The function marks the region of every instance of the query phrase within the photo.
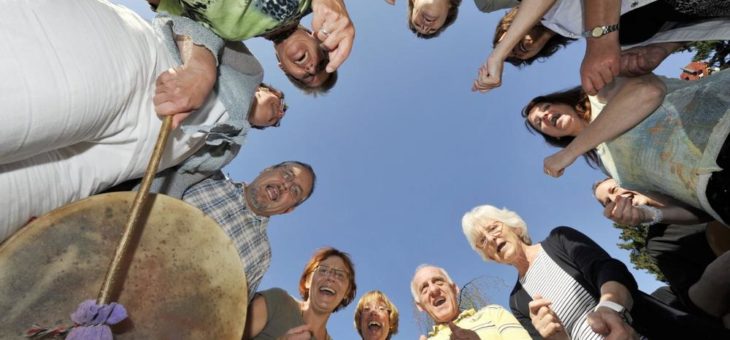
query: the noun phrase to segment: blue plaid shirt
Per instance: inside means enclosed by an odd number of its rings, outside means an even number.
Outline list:
[[[253,296],[263,276],[270,266],[271,258],[271,250],[266,230],[270,218],[257,215],[248,209],[244,195],[243,184],[235,183],[228,179],[219,171],[212,176],[190,187],[183,195],[183,200],[199,208],[208,216],[215,220],[232,240],[242,261],[247,280],[249,301]]]

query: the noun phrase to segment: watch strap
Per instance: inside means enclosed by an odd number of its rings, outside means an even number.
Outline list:
[[[598,38],[607,34],[618,30],[619,29],[619,25],[617,22],[617,24],[598,26],[595,27],[582,33],[582,36],[587,38],[591,37],[594,38]]]
[[[631,316],[627,309],[623,306],[617,303],[607,300],[603,300],[605,301],[600,301],[594,309],[595,312],[601,307],[605,307],[613,310],[619,314],[626,323],[631,324],[632,320]]]

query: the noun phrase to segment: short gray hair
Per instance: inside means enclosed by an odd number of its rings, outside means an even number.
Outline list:
[[[420,264],[416,269],[412,278],[410,286],[411,286],[411,292],[415,302],[420,304],[419,297],[419,293],[417,287],[415,287],[415,278],[418,272],[423,269],[428,267],[432,267],[437,269],[442,272],[445,278],[448,283],[454,285],[454,283],[445,269],[440,267],[429,264]]]
[[[502,222],[507,226],[518,230],[521,235],[521,241],[528,245],[533,244],[528,234],[526,224],[522,218],[516,213],[505,208],[500,209],[490,205],[480,205],[465,213],[462,219],[462,226],[463,232],[466,237],[468,242],[474,251],[480,254],[485,261],[489,261],[484,252],[477,248],[476,242],[477,228],[488,223],[490,219]]]

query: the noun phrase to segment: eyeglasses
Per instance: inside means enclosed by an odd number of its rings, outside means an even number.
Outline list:
[[[322,265],[318,265],[320,266],[315,267],[314,271],[317,275],[325,277],[330,276],[340,282],[347,282],[349,275],[347,271],[326,266]]]
[[[382,305],[373,306],[369,305],[364,305],[362,310],[364,314],[374,310],[378,312],[387,314],[391,312],[390,311],[386,306]]]
[[[503,223],[496,221],[486,226],[483,226],[481,229],[486,232],[487,235],[495,237],[501,235],[502,230],[503,226]],[[486,249],[488,239],[482,232],[477,242],[477,248],[482,249]]]

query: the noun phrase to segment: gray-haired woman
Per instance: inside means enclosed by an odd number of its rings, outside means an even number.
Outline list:
[[[681,325],[675,311],[657,305],[647,296],[638,291],[636,282],[624,264],[613,258],[591,239],[577,230],[567,227],[558,227],[552,230],[547,238],[539,243],[533,244],[527,232],[526,224],[519,215],[509,210],[482,204],[465,214],[462,220],[463,231],[471,247],[485,259],[514,266],[518,272],[518,279],[510,297],[510,307],[515,316],[534,338],[559,339],[600,339],[609,335],[613,338],[633,338],[637,336],[632,326],[632,315],[636,321],[633,325],[641,333],[652,338],[670,338],[683,332],[693,337],[702,336],[699,332],[710,332],[695,325]]]

